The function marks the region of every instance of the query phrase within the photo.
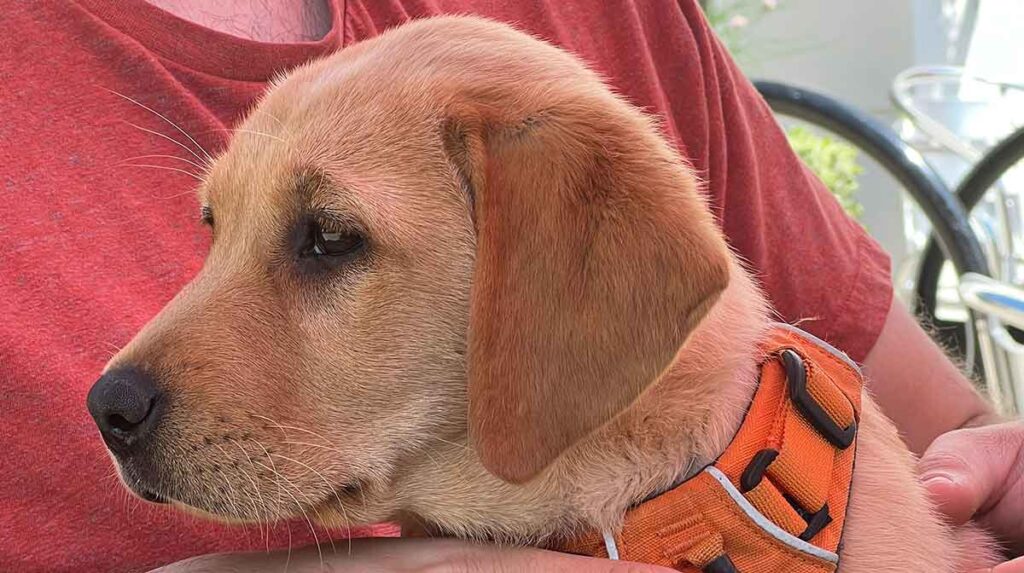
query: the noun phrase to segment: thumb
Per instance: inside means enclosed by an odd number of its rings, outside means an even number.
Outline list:
[[[998,565],[993,568],[972,570],[968,573],[1024,573],[1024,558],[1018,558],[1018,559]]]
[[[958,525],[967,522],[986,505],[989,499],[1000,487],[1006,472],[1002,459],[1005,453],[993,451],[995,445],[990,427],[957,430],[938,437],[923,455],[918,465],[919,475],[931,499],[952,524]]]

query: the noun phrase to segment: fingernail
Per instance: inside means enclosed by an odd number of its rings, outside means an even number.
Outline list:
[[[1012,561],[1003,563],[1000,564],[991,569],[991,573],[1019,573],[1024,570],[1024,560],[1018,559]]]
[[[955,483],[952,477],[945,474],[937,473],[922,475],[922,483],[927,487],[934,485],[940,486],[945,485],[951,485]]]

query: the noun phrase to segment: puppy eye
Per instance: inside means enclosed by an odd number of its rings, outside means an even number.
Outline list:
[[[353,254],[364,246],[364,239],[360,234],[350,231],[334,230],[326,228],[316,221],[310,221],[307,239],[300,254],[304,257],[340,257]]]
[[[211,207],[207,205],[202,205],[200,211],[200,219],[203,224],[207,225],[212,227],[214,221],[213,216],[213,212]]]

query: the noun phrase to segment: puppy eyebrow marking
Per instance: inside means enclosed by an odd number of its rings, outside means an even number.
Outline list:
[[[332,199],[333,192],[341,187],[321,170],[316,168],[306,168],[297,172],[293,184],[296,192],[304,204],[304,208],[311,212],[317,213],[339,225],[360,232],[365,232],[364,227],[357,217],[353,216],[350,208],[346,205],[337,205]]]
[[[296,192],[306,201],[310,203],[319,200],[324,188],[330,185],[330,181],[324,172],[318,168],[310,167],[306,167],[299,170],[295,173],[293,185]]]

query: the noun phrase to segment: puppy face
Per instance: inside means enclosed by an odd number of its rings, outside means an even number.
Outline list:
[[[274,94],[246,124],[225,155],[214,166],[199,194],[214,240],[202,273],[116,358],[113,364],[131,364],[157,378],[166,407],[147,454],[120,459],[127,483],[218,515],[253,519],[255,511],[284,516],[366,490],[381,489],[401,458],[435,436],[458,436],[464,428],[465,392],[465,342],[474,237],[465,193],[459,188],[427,116],[414,117],[397,101],[360,100],[360,95],[337,84],[322,86],[294,111],[291,92],[317,89],[304,85]]]
[[[526,482],[625,407],[662,372],[728,281],[728,252],[688,172],[645,117],[608,92],[598,79],[569,55],[503,26],[472,19],[439,19],[407,26],[300,70],[272,90],[212,167],[199,195],[214,238],[202,272],[117,356],[91,394],[89,405],[129,487],[142,495],[228,519],[251,520],[313,514],[327,520],[343,507],[355,521],[385,520],[419,492],[405,491],[401,477],[441,443],[466,444],[462,456],[509,481]]]

